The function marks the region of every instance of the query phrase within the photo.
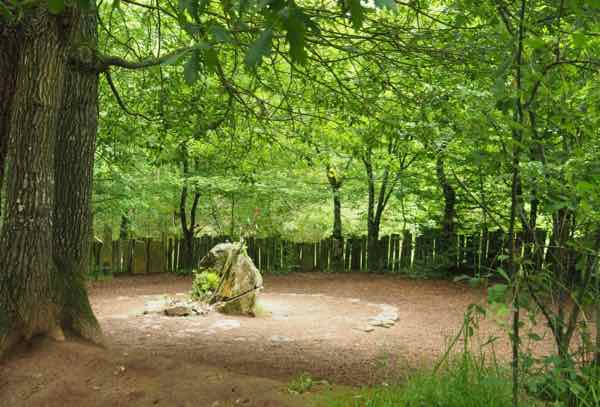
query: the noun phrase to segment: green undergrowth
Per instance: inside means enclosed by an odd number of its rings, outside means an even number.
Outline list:
[[[468,354],[457,356],[442,369],[436,372],[432,370],[420,370],[413,374],[406,380],[397,384],[366,388],[346,392],[332,391],[314,396],[314,406],[349,407],[477,407],[483,406],[490,407],[507,407],[512,405],[510,372],[507,367],[486,363],[483,359]],[[541,405],[523,395],[523,405],[532,406]]]
[[[110,269],[97,266],[90,268],[90,269],[86,276],[88,281],[108,281],[112,280],[114,276]]]

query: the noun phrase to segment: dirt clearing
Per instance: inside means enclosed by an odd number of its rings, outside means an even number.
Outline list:
[[[265,289],[260,298],[263,315],[257,318],[228,316],[213,312],[206,315],[175,317],[143,313],[146,305],[164,296],[184,296],[190,289],[192,279],[166,275],[120,277],[111,281],[94,283],[90,288],[91,301],[106,335],[106,350],[73,341],[58,344],[50,341],[35,342],[32,349],[20,349],[0,366],[0,406],[143,406],[152,405],[175,406],[304,406],[309,402],[303,396],[291,395],[285,390],[289,381],[303,372],[336,384],[357,385],[377,384],[392,377],[400,378],[415,368],[429,363],[442,353],[449,338],[459,330],[467,304],[484,302],[485,291],[446,281],[426,281],[379,275],[303,273],[284,276],[265,276]],[[495,322],[485,321],[480,334],[483,341],[490,335],[501,335],[501,329]],[[495,348],[500,356],[508,353],[507,343],[498,343]],[[393,319],[395,323],[376,323]]]

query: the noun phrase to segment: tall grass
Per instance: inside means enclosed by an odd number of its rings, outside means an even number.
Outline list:
[[[476,407],[484,406],[489,407],[502,407],[511,405],[511,390],[510,371],[484,363],[483,359],[468,353],[460,355],[453,359],[443,368],[436,372],[432,370],[418,372],[410,377],[405,383],[396,385],[364,390],[355,395],[331,396],[324,405],[335,407],[348,407],[352,406],[371,407]]]

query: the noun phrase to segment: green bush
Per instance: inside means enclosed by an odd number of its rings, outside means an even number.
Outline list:
[[[191,296],[193,299],[203,301],[201,300],[205,300],[212,295],[217,288],[220,280],[219,274],[213,271],[206,270],[201,272],[195,272],[194,280],[192,285]]]

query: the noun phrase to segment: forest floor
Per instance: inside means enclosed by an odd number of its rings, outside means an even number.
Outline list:
[[[106,350],[75,341],[56,343],[48,340],[36,342],[28,349],[19,349],[0,366],[0,406],[248,406],[307,406],[315,400],[310,394],[294,395],[288,391],[291,381],[303,373],[335,384],[334,389],[350,392],[351,386],[376,385],[388,380],[400,380],[415,369],[428,366],[445,351],[450,340],[461,327],[464,311],[470,303],[485,303],[485,291],[449,281],[413,280],[390,275],[298,273],[282,276],[265,275],[265,289],[259,297],[264,314],[256,318],[228,316],[213,312],[206,315],[175,317],[153,314],[144,315],[145,304],[162,296],[184,295],[191,288],[191,279],[171,275],[129,276],[90,284],[90,296],[93,307],[106,335]],[[505,337],[498,321],[485,320],[472,343],[484,342],[491,336]],[[389,309],[395,309],[399,319],[392,327],[370,327],[369,321]],[[509,343],[499,341],[494,343],[494,351],[499,358],[509,358]],[[550,346],[549,340],[540,347]]]

